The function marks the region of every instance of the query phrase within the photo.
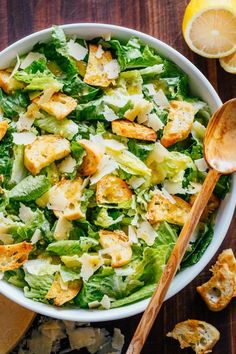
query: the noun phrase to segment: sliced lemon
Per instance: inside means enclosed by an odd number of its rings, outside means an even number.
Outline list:
[[[209,58],[220,58],[231,54],[236,51],[236,0],[192,0],[187,7],[185,13],[183,21],[183,35],[189,47],[196,53]]]
[[[236,74],[236,52],[234,52],[234,53],[228,56],[221,58],[220,59],[220,64],[224,70],[230,73]]]

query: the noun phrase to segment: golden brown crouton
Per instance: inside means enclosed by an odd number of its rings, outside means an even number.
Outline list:
[[[0,245],[0,271],[4,271],[13,270],[18,268],[22,266],[28,259],[29,254],[32,249],[33,245],[24,241],[20,243],[8,245]]]
[[[220,269],[216,271],[209,281],[197,287],[197,290],[207,305],[210,310],[215,311],[220,311],[224,309],[228,305],[232,298],[234,294],[234,274],[230,272],[227,264],[224,264]]]
[[[86,155],[83,159],[83,161],[80,167],[80,174],[83,176],[87,176],[91,175],[95,173],[103,155],[100,148],[94,143],[89,140],[83,139],[78,141],[81,146],[85,149],[86,153]]]
[[[10,77],[11,73],[5,70],[1,70],[0,73],[0,88],[2,88],[7,94],[11,94],[13,92],[18,89],[22,89],[24,86],[24,84],[18,81],[12,77]]]
[[[104,249],[107,249],[107,254],[111,256],[111,260],[112,258],[111,264],[113,268],[120,267],[126,264],[131,260],[132,256],[132,250],[130,245],[128,242],[128,237],[124,232],[119,230],[112,231],[104,230],[100,230],[99,233],[100,239],[100,243]]]
[[[166,147],[170,146],[174,144],[179,141],[186,139],[191,131],[194,118],[195,111],[193,105],[187,102],[181,101],[170,101],[170,109],[168,117],[168,121],[163,131],[163,135],[161,139],[161,144]]]
[[[175,326],[173,330],[166,335],[169,337],[171,337],[179,341],[181,349],[185,348],[190,347],[194,350],[196,354],[204,354],[212,352],[211,350],[220,338],[220,333],[215,327],[208,323],[203,321],[195,320],[188,320],[179,323]]]
[[[98,204],[109,203],[120,203],[125,202],[131,199],[132,197],[132,193],[127,183],[118,177],[110,175],[108,175],[104,177],[99,181],[98,180],[96,191],[96,200]]]
[[[234,296],[236,296],[236,260],[233,252],[232,249],[225,249],[227,250],[223,250],[221,254],[218,257],[217,261],[214,266],[212,266],[211,270],[213,273],[214,274],[219,270],[220,270],[223,265],[227,264],[230,272],[234,275],[234,284],[235,282],[234,291]]]
[[[80,280],[70,281],[66,284],[63,284],[63,282],[60,275],[57,273],[55,276],[53,283],[46,296],[46,299],[51,300],[49,299],[53,299],[53,302],[55,306],[61,306],[65,303],[73,299],[79,292],[82,286],[82,282]]]
[[[61,159],[66,156],[70,154],[70,144],[68,140],[56,135],[43,135],[38,137],[37,137],[35,141],[31,144],[30,144],[25,147],[24,160],[25,167],[34,175],[38,174],[41,169],[49,165],[56,160]]]
[[[109,86],[112,81],[113,80],[109,79],[107,74],[104,70],[104,66],[112,61],[112,56],[110,51],[103,51],[100,57],[97,56],[98,46],[94,44],[90,44],[89,47],[89,55],[88,62],[85,75],[84,78],[84,82],[90,85],[97,86],[105,87]]]
[[[213,212],[219,208],[220,204],[220,200],[213,194],[212,194],[207,205],[204,210],[202,214],[201,219],[202,221],[206,221]],[[191,195],[190,200],[190,202],[189,200],[191,206],[193,205],[197,197],[197,194],[193,194],[195,195]]]
[[[186,221],[191,208],[190,204],[180,198],[176,196],[172,196],[173,201],[168,198],[161,192],[156,192],[148,206],[148,213],[147,217],[150,223],[153,224],[164,221],[183,226]]]
[[[68,115],[75,109],[77,105],[77,101],[73,98],[62,93],[54,93],[53,95],[48,102],[42,103],[40,103],[40,98],[36,98],[32,101],[35,103],[43,110],[52,115],[58,120],[62,120],[63,119]]]
[[[155,131],[151,128],[145,127],[147,126],[142,125],[126,120],[114,120],[116,121],[112,121],[112,132],[118,135],[123,136],[129,138],[133,138],[141,140],[154,141],[156,141],[157,137],[157,135]]]
[[[0,124],[0,141],[2,140],[6,133],[8,128],[8,123],[5,119],[4,121],[1,121]]]
[[[81,198],[82,194],[82,186],[83,180],[79,177],[72,180],[63,179],[54,185],[47,193],[47,204],[49,208],[53,210],[54,214],[59,218],[63,217],[69,220],[75,220],[84,217],[84,215],[81,210],[80,205]]]

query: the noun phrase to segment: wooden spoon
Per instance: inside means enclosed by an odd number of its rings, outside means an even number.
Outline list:
[[[232,99],[224,104],[212,117],[207,127],[204,139],[204,156],[210,168],[207,176],[190,212],[187,220],[183,227],[170,257],[165,267],[156,289],[147,308],[144,313],[133,337],[126,354],[138,354],[140,353],[147,338],[154,322],[159,312],[163,302],[172,280],[175,275],[187,248],[193,232],[196,227],[219,178],[223,174],[228,174],[236,171],[236,99]]]

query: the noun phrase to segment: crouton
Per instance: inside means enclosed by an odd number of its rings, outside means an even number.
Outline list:
[[[53,302],[55,306],[61,306],[65,303],[71,300],[75,297],[76,297],[80,290],[82,286],[82,282],[80,280],[70,281],[64,285],[60,275],[57,273],[55,276],[53,283],[46,296],[46,299],[50,300],[53,299]]]
[[[194,118],[195,111],[193,105],[187,102],[181,101],[170,101],[170,109],[168,117],[168,121],[163,131],[163,135],[161,139],[161,144],[166,147],[170,146],[174,144],[179,141],[186,139],[191,131]]]
[[[105,250],[107,250],[107,255],[111,256],[112,262],[111,260],[111,265],[113,268],[120,267],[126,264],[131,260],[132,256],[132,250],[130,245],[128,241],[129,240],[127,235],[122,231],[118,230],[112,231],[104,230],[100,230],[99,233],[100,239],[100,243]]]
[[[152,141],[156,141],[157,137],[157,135],[155,131],[151,128],[126,120],[114,120],[116,121],[112,121],[112,132],[118,135],[123,136],[129,138],[134,138],[140,140]]]
[[[161,192],[156,192],[148,206],[148,212],[147,217],[150,223],[153,224],[164,221],[182,226],[186,221],[188,217],[191,207],[189,203],[180,198],[176,196],[172,196],[173,200],[168,198]]]
[[[89,55],[88,62],[85,75],[84,78],[84,82],[90,85],[97,86],[105,87],[109,86],[112,82],[112,79],[109,79],[108,76],[107,72],[104,70],[104,66],[109,63],[113,61],[112,56],[110,51],[103,51],[101,55],[99,57],[96,55],[98,50],[98,46],[94,44],[90,44],[89,47]]]
[[[40,103],[40,98],[36,98],[32,101],[35,103],[39,106],[39,108],[54,116],[57,120],[61,120],[65,118],[68,115],[75,109],[77,105],[77,101],[73,98],[62,93],[54,93],[53,95],[48,102]]]
[[[1,121],[0,124],[0,141],[2,140],[6,133],[8,128],[8,123],[5,119],[4,121]]]
[[[10,77],[11,73],[5,70],[1,70],[0,73],[0,88],[1,88],[8,94],[10,94],[14,92],[15,90],[24,88],[24,84],[18,81],[12,77]]]
[[[211,311],[220,311],[224,309],[228,305],[232,298],[234,294],[234,288],[235,284],[234,281],[234,274],[230,272],[227,264],[224,264],[220,269],[216,271],[209,281],[197,287],[197,290]]]
[[[227,250],[223,250],[221,254],[218,257],[217,261],[214,266],[212,266],[211,270],[213,273],[214,274],[225,264],[227,264],[230,272],[234,275],[234,284],[235,282],[234,291],[234,296],[236,296],[236,260],[233,252],[232,249],[225,249]]]
[[[83,139],[78,141],[80,145],[84,148],[86,152],[86,156],[84,158],[79,171],[82,176],[87,176],[91,175],[95,173],[100,162],[102,158],[103,154],[99,146],[89,140]]]
[[[131,199],[132,197],[132,193],[127,183],[118,177],[110,175],[108,175],[104,177],[99,181],[98,181],[96,189],[96,200],[98,204],[111,203],[120,203],[125,202]]]
[[[9,270],[13,270],[21,267],[28,259],[29,254],[33,247],[32,244],[28,243],[24,241],[20,243],[8,245],[0,245],[0,271],[4,272]]]
[[[61,159],[66,156],[70,154],[70,145],[69,141],[59,136],[55,135],[44,135],[37,137],[35,141],[31,144],[30,144],[25,147],[24,160],[25,167],[34,175],[39,174],[40,170],[49,165],[56,160]]]
[[[47,205],[49,209],[52,209],[56,217],[60,218],[64,217],[68,220],[75,220],[79,218],[83,218],[85,216],[81,210],[80,205],[81,198],[82,194],[82,186],[83,180],[79,177],[72,180],[63,179],[54,185],[49,191],[47,195]]]
[[[208,323],[203,321],[195,320],[189,320],[177,323],[173,330],[166,335],[169,337],[171,337],[179,341],[181,349],[185,348],[190,347],[194,350],[196,354],[203,354],[210,353],[220,337],[220,333],[215,327]]]
[[[202,221],[206,221],[213,212],[219,208],[220,204],[220,200],[213,194],[212,194],[208,202],[208,203],[203,212],[201,218]],[[193,194],[195,195],[191,195],[190,200],[189,202],[192,207],[197,197],[197,194]]]

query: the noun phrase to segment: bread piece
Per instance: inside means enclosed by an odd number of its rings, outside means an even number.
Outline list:
[[[177,323],[173,330],[166,335],[169,337],[171,337],[179,341],[181,349],[185,348],[190,347],[198,354],[204,354],[212,352],[211,350],[220,338],[220,333],[215,327],[208,323],[203,321],[195,320],[189,320]]]
[[[157,135],[155,131],[151,128],[146,127],[146,126],[135,123],[128,120],[114,120],[116,121],[112,121],[112,132],[118,135],[123,136],[129,138],[134,138],[140,140],[152,141],[156,141],[157,137]]]
[[[2,140],[6,133],[8,128],[8,123],[5,119],[4,121],[1,121],[0,124],[0,141]]]
[[[179,197],[172,195],[173,201],[166,197],[161,191],[157,191],[148,206],[148,211],[147,218],[151,224],[155,224],[159,222],[165,221],[182,226],[186,221],[191,208],[190,204],[185,201]]]
[[[25,167],[34,175],[38,174],[43,168],[49,165],[56,160],[61,159],[70,154],[70,144],[68,140],[56,135],[44,135],[37,137],[35,141],[31,144],[30,144],[25,147],[24,160]]]
[[[96,189],[96,200],[98,204],[113,203],[120,203],[128,201],[132,198],[132,192],[126,182],[124,181],[120,178],[115,176],[109,175],[108,175],[104,177],[99,181],[98,181]]]
[[[9,270],[13,270],[21,267],[28,259],[29,254],[33,247],[32,244],[28,243],[24,241],[20,243],[8,245],[0,245],[0,271],[4,272]]]
[[[127,264],[131,260],[132,256],[132,250],[130,245],[128,241],[129,241],[128,237],[124,232],[119,230],[112,231],[104,230],[100,230],[99,233],[100,239],[100,243],[105,250],[107,250],[107,254],[111,256],[112,261],[111,264],[113,268],[120,267]]]
[[[227,250],[223,250],[221,254],[218,257],[218,259],[214,266],[213,265],[211,271],[212,271],[214,275],[224,264],[227,264],[230,272],[233,274],[234,278],[234,296],[236,296],[236,260],[233,252],[232,249],[225,249]]]
[[[213,311],[220,311],[224,309],[228,305],[232,298],[234,294],[234,275],[230,272],[227,264],[224,264],[210,279],[209,281],[197,287],[197,291],[201,296],[210,310]]]
[[[75,109],[77,105],[77,101],[73,98],[62,93],[54,93],[53,95],[48,102],[42,103],[40,103],[40,98],[36,98],[32,101],[35,103],[39,106],[39,108],[54,116],[57,120],[61,120],[65,118],[68,115]]]
[[[99,45],[91,44],[89,46],[89,55],[88,62],[85,75],[84,78],[84,82],[90,85],[97,86],[105,87],[109,86],[112,81],[113,80],[109,79],[107,74],[104,70],[104,65],[105,65],[112,61],[112,56],[110,51],[103,51],[100,56],[97,56],[98,46]]]
[[[83,161],[80,167],[80,171],[79,171],[82,176],[89,176],[95,173],[100,162],[102,158],[103,154],[99,146],[89,140],[83,139],[78,141],[81,146],[85,149],[86,153],[86,155],[83,159]]]
[[[71,300],[75,297],[76,297],[80,290],[82,286],[82,282],[80,280],[70,281],[68,283],[64,284],[62,280],[60,275],[57,273],[55,276],[53,283],[46,296],[46,299],[50,300],[53,299],[53,302],[55,306],[61,306],[65,303]]]
[[[170,102],[170,109],[168,117],[168,121],[163,131],[163,135],[161,139],[161,144],[166,147],[170,146],[174,144],[179,141],[186,139],[191,131],[194,118],[195,111],[193,105],[187,102],[183,101],[174,101],[174,100]]]
[[[10,77],[11,75],[11,73],[5,70],[1,70],[0,73],[0,88],[1,88],[8,94],[10,94],[14,92],[15,90],[24,88],[24,84],[18,81],[12,77]]]

